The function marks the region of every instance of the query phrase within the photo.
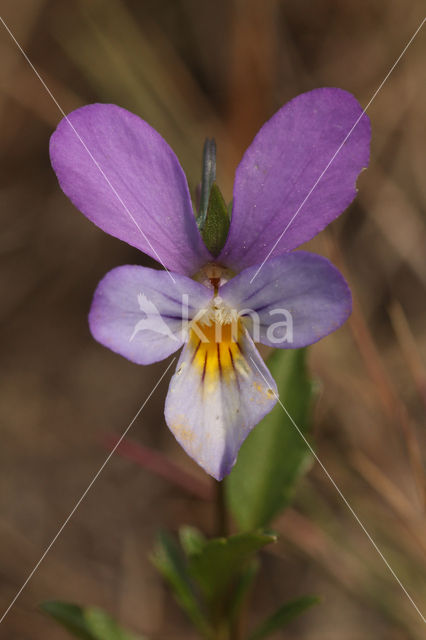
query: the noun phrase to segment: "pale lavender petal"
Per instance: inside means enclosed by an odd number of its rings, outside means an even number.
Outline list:
[[[356,179],[361,170],[369,164],[370,123],[356,99],[345,90],[323,87],[298,96],[281,108],[260,130],[245,154],[236,172],[233,210],[229,236],[217,261],[238,271],[248,266],[261,263],[272,249],[272,255],[279,255],[296,247],[313,237],[344,210],[356,195]],[[338,150],[356,122],[357,124],[340,150]],[[318,179],[318,183],[309,195]]]
[[[207,307],[211,298],[211,291],[202,285],[182,275],[173,274],[174,283],[167,272],[154,270],[136,265],[125,265],[112,270],[101,280],[96,290],[89,316],[89,323],[92,334],[96,340],[113,351],[138,364],[149,364],[163,359],[180,348],[187,337],[185,315],[189,321],[202,309]]]
[[[184,348],[175,373],[171,381],[165,408],[166,422],[179,443],[185,450],[207,473],[220,480],[230,472],[236,460],[240,446],[251,430],[273,407],[277,399],[277,389],[274,380],[246,331],[240,336],[239,344],[221,345],[218,350],[216,345],[200,345],[198,340],[193,337]]]
[[[241,314],[254,340],[278,348],[300,348],[316,342],[341,326],[350,315],[352,303],[350,290],[345,280],[338,270],[326,259],[320,256],[302,251],[294,252],[269,259],[258,272],[258,266],[247,268],[220,289],[219,294],[223,301]]]
[[[211,258],[201,239],[195,220],[185,175],[174,152],[159,134],[139,117],[115,105],[107,104],[93,104],[77,109],[62,120],[51,138],[50,147],[51,162],[63,191],[88,218],[106,232],[140,249],[172,271],[192,275]]]

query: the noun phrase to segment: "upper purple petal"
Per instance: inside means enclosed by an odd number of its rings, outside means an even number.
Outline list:
[[[191,275],[212,258],[203,243],[197,228],[185,175],[174,152],[160,135],[139,117],[115,105],[107,104],[93,104],[75,110],[60,122],[50,141],[51,162],[63,191],[88,218],[106,232],[140,249],[172,271]]]
[[[352,306],[351,293],[345,280],[338,270],[325,258],[305,251],[296,251],[267,260],[259,271],[257,266],[247,268],[220,288],[219,295],[229,306],[247,318],[246,323],[254,340],[278,348],[300,348],[316,342],[341,326],[350,314]]]
[[[207,307],[212,295],[211,291],[199,283],[179,274],[173,274],[174,281],[167,272],[134,265],[124,265],[111,270],[99,283],[94,296],[89,316],[89,325],[94,338],[103,345],[138,364],[149,364],[163,359],[180,348],[186,339],[187,328],[184,320],[190,320],[202,309]]]
[[[344,210],[356,195],[356,179],[361,170],[369,164],[370,123],[356,99],[349,92],[334,88],[321,88],[298,96],[285,105],[262,127],[245,153],[236,172],[233,209],[229,235],[217,261],[238,271],[250,265],[261,263],[269,254],[278,255],[295,248],[313,237]]]

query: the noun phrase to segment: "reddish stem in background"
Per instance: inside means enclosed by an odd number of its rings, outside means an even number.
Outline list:
[[[117,448],[117,453],[123,457],[134,462],[147,470],[177,486],[194,497],[207,501],[214,501],[215,497],[213,488],[211,484],[182,469],[181,467],[161,453],[141,444],[129,439],[124,439]],[[116,446],[119,439],[116,435],[111,434],[104,437],[104,441],[107,447],[111,449]]]

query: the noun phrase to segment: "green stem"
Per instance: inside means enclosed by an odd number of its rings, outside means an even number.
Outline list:
[[[215,507],[216,514],[215,515],[215,535],[218,537],[224,537],[228,536],[229,532],[229,523],[227,510],[226,505],[225,490],[225,486],[223,482],[216,482],[215,485],[216,492]]]
[[[226,506],[225,483],[221,482],[215,482],[215,537],[226,537],[230,534],[229,527],[229,520]],[[222,613],[215,628],[215,640],[233,640],[233,633],[231,624]]]

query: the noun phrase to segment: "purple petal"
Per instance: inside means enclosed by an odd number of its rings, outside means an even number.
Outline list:
[[[92,334],[96,340],[113,351],[138,364],[147,364],[162,360],[180,348],[187,337],[186,327],[182,320],[182,315],[191,320],[200,309],[207,307],[211,297],[211,291],[202,285],[182,275],[174,274],[174,283],[167,272],[155,270],[135,265],[127,265],[113,269],[101,281],[96,290],[89,316],[89,323]]]
[[[219,294],[224,302],[241,313],[254,340],[278,348],[300,348],[316,342],[341,326],[351,313],[351,293],[345,280],[338,270],[326,259],[320,256],[302,251],[298,251],[269,259],[258,272],[258,266],[248,268],[220,288]]]
[[[200,344],[193,336],[184,348],[175,373],[171,381],[165,408],[166,421],[177,440],[185,450],[207,473],[220,480],[231,471],[242,443],[254,426],[273,408],[277,398],[276,384],[247,333],[243,332],[239,341],[240,348],[236,343],[213,345]],[[231,359],[229,348],[233,354]],[[205,360],[206,353],[210,356]]]
[[[229,236],[217,261],[238,271],[250,265],[261,263],[272,250],[272,255],[279,255],[296,247],[310,239],[341,213],[351,202],[356,194],[356,179],[361,170],[369,164],[370,123],[356,99],[346,91],[333,88],[322,88],[300,95],[281,108],[260,130],[245,154],[236,172],[233,210]],[[341,148],[340,146],[356,123],[355,127]]]
[[[139,117],[115,105],[105,104],[93,104],[78,109],[62,120],[51,138],[50,147],[51,162],[63,191],[88,218],[103,230],[148,254],[170,270],[191,275],[212,258],[203,243],[196,225],[185,175],[173,151],[159,134]]]

